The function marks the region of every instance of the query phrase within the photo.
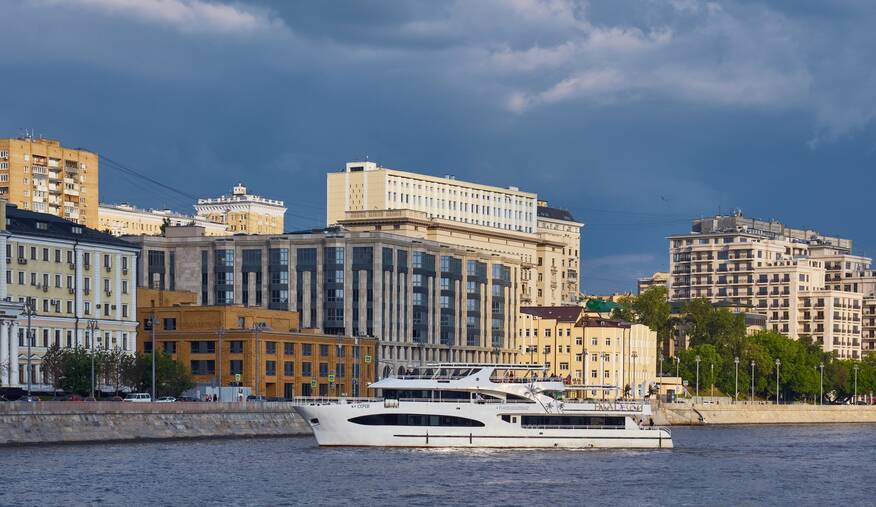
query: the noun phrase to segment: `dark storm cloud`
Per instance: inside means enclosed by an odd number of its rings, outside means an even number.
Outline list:
[[[852,237],[862,253],[876,253],[864,209],[871,199],[876,82],[871,56],[876,48],[876,9],[868,2],[721,2],[634,0],[591,2],[521,0],[437,1],[236,2],[191,0],[38,0],[4,4],[4,17],[17,20],[0,33],[6,52],[0,88],[0,135],[13,135],[26,127],[95,150],[195,195],[226,192],[236,180],[243,180],[256,192],[287,200],[289,229],[317,225],[324,221],[324,173],[366,155],[386,166],[524,188],[567,208],[588,225],[582,238],[584,288],[589,291],[632,288],[632,277],[666,266],[665,235],[686,230],[689,217],[740,207],[744,212]],[[104,166],[101,199],[189,210],[183,197],[142,187]]]

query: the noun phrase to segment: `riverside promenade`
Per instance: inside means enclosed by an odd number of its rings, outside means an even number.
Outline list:
[[[0,404],[0,446],[69,443],[88,443],[153,440],[311,435],[311,431],[305,421],[295,412],[292,404],[279,402],[235,403],[136,403],[114,402],[40,402],[36,403],[9,402]]]
[[[745,402],[731,403],[727,397],[724,402],[712,403],[660,403],[654,407],[654,418],[656,424],[681,425],[721,425],[744,424],[808,424],[831,423],[876,423],[876,406],[834,405],[817,405],[800,403],[779,405],[762,402],[749,403]]]

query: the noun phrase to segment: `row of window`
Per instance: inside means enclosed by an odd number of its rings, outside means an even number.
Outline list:
[[[207,360],[201,359],[192,359],[190,364],[192,375],[216,375],[216,361],[212,359]],[[326,378],[333,374],[338,379],[346,378],[346,365],[342,363],[336,363],[333,370],[329,370],[329,363],[318,363],[318,377]],[[229,359],[228,364],[227,375],[244,375],[243,360],[237,359]],[[266,376],[277,376],[277,360],[265,360],[262,374]],[[283,376],[296,376],[295,363],[291,361],[283,361]],[[312,362],[302,362],[300,376],[309,377],[313,376]],[[352,376],[357,379],[360,375],[360,365],[354,364],[352,368]]]
[[[26,247],[26,245],[18,244],[15,249],[18,259],[40,260],[46,262],[65,263],[74,264],[74,254],[73,250],[43,247],[39,248],[35,246]],[[112,269],[112,254],[102,254],[103,266],[108,269]],[[82,252],[83,266],[89,267],[91,263],[92,254],[89,252]],[[128,270],[129,257],[121,256],[121,266],[123,270]],[[13,243],[6,244],[6,257],[12,259]]]

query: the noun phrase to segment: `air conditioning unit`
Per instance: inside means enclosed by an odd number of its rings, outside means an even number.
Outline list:
[[[128,273],[128,269],[127,268],[123,268],[122,270],[122,274],[125,275],[129,274]]]
[[[105,266],[105,269],[107,273],[111,272],[111,266]]]
[[[7,257],[6,260],[7,265],[11,264],[11,260],[13,260],[9,257]]]
[[[76,265],[74,264],[76,263],[69,263],[68,266],[70,270],[75,270]]]
[[[90,294],[90,290],[88,289],[83,289],[83,293],[84,295],[88,295]]]
[[[97,310],[101,309],[101,304],[96,304],[95,306]]]
[[[41,287],[43,292],[48,292],[49,286],[47,285],[42,285]]]
[[[105,291],[106,296],[112,296],[112,291],[110,290],[106,290],[108,291]]]
[[[88,263],[84,263],[84,266],[83,266],[85,270],[89,270],[90,268],[90,264]]]
[[[117,305],[111,305],[111,310],[115,310],[117,309]]]
[[[18,264],[27,264],[27,259],[24,257],[18,257]]]
[[[68,293],[71,294],[75,294],[75,289],[71,288],[68,288]]]

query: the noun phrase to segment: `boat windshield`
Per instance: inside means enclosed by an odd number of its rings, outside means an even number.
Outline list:
[[[564,382],[561,377],[546,375],[546,372],[534,370],[515,370],[511,368],[505,369],[497,369],[491,374],[491,381],[495,383],[529,383],[534,381],[539,382]]]
[[[454,380],[464,378],[480,371],[480,368],[412,368],[405,373],[396,377],[401,379],[422,380],[426,379],[437,380]]]

